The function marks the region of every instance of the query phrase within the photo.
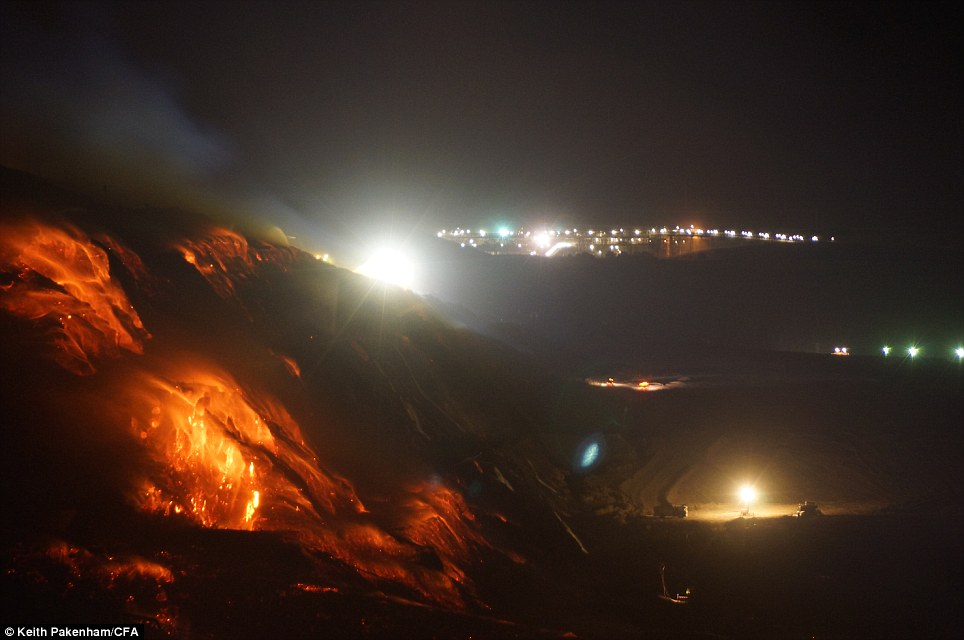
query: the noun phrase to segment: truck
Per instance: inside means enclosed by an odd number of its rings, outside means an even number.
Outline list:
[[[815,502],[809,501],[804,501],[799,504],[798,509],[793,515],[797,517],[807,518],[822,515],[822,513]]]

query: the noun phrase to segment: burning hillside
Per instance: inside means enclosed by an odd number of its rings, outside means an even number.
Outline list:
[[[549,485],[520,499],[514,487],[537,486],[529,458],[506,455],[486,441],[505,438],[507,428],[468,401],[473,375],[442,379],[434,365],[452,366],[452,351],[475,339],[446,328],[411,295],[377,288],[360,277],[332,268],[295,249],[250,240],[235,231],[202,225],[194,235],[135,246],[119,231],[58,215],[12,215],[0,230],[0,296],[7,363],[2,400],[13,419],[12,477],[5,489],[14,505],[29,503],[24,521],[8,541],[9,579],[52,607],[78,598],[96,602],[113,615],[144,622],[161,635],[208,637],[196,615],[186,613],[202,559],[196,551],[217,543],[203,531],[249,532],[252,544],[298,549],[297,576],[271,597],[347,597],[353,612],[372,606],[484,612],[492,608],[474,580],[483,563],[522,567],[527,560],[517,549],[519,520],[534,519],[533,503],[552,514],[552,496],[540,497]],[[510,405],[493,410],[511,414],[517,444],[524,440],[526,416]],[[361,633],[372,624],[361,615],[351,622],[330,623],[349,635]],[[47,452],[37,470],[20,457]],[[173,549],[196,535],[195,552]],[[111,533],[136,529],[148,542]],[[218,583],[227,569],[208,566]],[[358,604],[378,592],[380,605]]]
[[[15,316],[36,322],[37,327],[49,332],[53,358],[58,364],[80,376],[95,372],[91,359],[118,355],[121,349],[139,354],[143,352],[143,340],[149,336],[123,290],[111,277],[106,251],[74,227],[47,225],[35,221],[0,227],[0,265],[12,278],[5,285],[0,307]]]

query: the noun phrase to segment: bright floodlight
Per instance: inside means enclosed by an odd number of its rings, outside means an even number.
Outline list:
[[[882,352],[884,356],[886,356],[890,354],[891,350],[892,350],[890,346],[885,346],[883,347],[882,348]]]
[[[375,252],[368,261],[356,269],[356,272],[376,280],[410,289],[414,281],[414,266],[410,260],[397,250],[388,248],[383,248]]]
[[[959,359],[964,359],[964,347],[957,347],[954,352]]]
[[[908,348],[908,355],[912,358],[916,357],[920,352],[919,348],[915,346],[913,346]]]
[[[511,235],[512,235],[512,233],[508,228],[504,227],[500,227],[498,231],[498,233],[501,238],[505,238]]]
[[[757,496],[757,492],[755,488],[749,485],[745,485],[740,488],[739,492],[739,496],[742,503],[748,505],[756,500]]]

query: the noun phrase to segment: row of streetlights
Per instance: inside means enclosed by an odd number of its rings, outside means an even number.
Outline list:
[[[922,353],[922,349],[916,345],[911,345],[906,350],[907,357],[914,358]],[[839,356],[849,356],[851,353],[848,347],[841,347],[839,346],[834,348],[832,355]],[[964,360],[964,346],[959,346],[954,349],[952,353],[957,357],[958,361]],[[881,350],[883,356],[890,356],[894,349],[888,345],[884,345]]]
[[[906,349],[907,357],[914,358],[921,354],[922,349],[916,345],[912,345]],[[964,360],[964,347],[959,346],[952,351],[959,361]],[[885,356],[889,356],[893,351],[892,347],[886,345],[882,347],[882,354]]]

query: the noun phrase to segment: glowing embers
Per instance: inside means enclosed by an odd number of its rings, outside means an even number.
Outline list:
[[[219,296],[226,299],[237,296],[237,283],[254,277],[257,264],[269,264],[281,270],[286,270],[289,264],[300,256],[307,257],[295,249],[262,243],[249,244],[246,238],[235,232],[220,228],[212,228],[203,236],[197,239],[185,239],[175,247],[189,264],[193,265]]]
[[[146,490],[144,506],[156,511],[183,513],[205,526],[232,528],[252,528],[260,502],[261,490],[255,466],[256,455],[251,451],[246,458],[243,450],[252,447],[273,447],[273,437],[258,416],[237,401],[232,390],[208,384],[193,382],[170,385],[170,398],[152,405],[150,420],[145,424],[134,418],[131,423],[139,435],[167,464],[165,476]]]
[[[122,349],[139,354],[143,352],[143,340],[150,337],[122,288],[111,279],[107,253],[80,231],[69,226],[59,227],[32,222],[0,227],[0,270],[14,274],[10,283],[0,289],[0,307],[13,315],[34,321],[49,330],[51,342],[55,348],[54,359],[63,367],[80,375],[94,373],[93,359],[119,355]]]
[[[475,516],[468,507],[461,494],[437,482],[423,484],[409,489],[410,496],[405,505],[407,518],[401,529],[405,537],[420,546],[434,549],[446,574],[458,583],[465,582],[465,575],[459,567],[468,564],[471,560],[470,545],[492,548],[488,541],[475,526]]]
[[[54,541],[45,552],[49,559],[67,566],[76,575],[92,573],[101,577],[111,584],[124,580],[141,580],[153,582],[158,586],[173,582],[174,577],[170,569],[158,563],[136,556],[121,558],[113,556],[100,557],[83,548],[69,545],[61,541]]]
[[[134,403],[140,410],[130,421],[136,437],[143,442],[158,465],[141,489],[137,501],[146,509],[168,515],[183,515],[205,526],[236,529],[304,527],[337,510],[357,512],[363,508],[346,480],[321,471],[312,452],[303,443],[299,428],[281,406],[266,399],[258,402],[247,396],[227,374],[210,371],[183,370],[176,381],[146,374],[136,384],[138,397]]]
[[[135,492],[139,506],[160,515],[187,519],[207,527],[288,531],[306,547],[340,560],[375,585],[381,582],[404,586],[420,599],[453,608],[463,608],[465,595],[474,593],[464,570],[477,561],[475,549],[489,546],[460,494],[439,482],[429,482],[405,490],[393,500],[380,503],[381,514],[368,514],[348,481],[323,468],[312,450],[305,444],[298,426],[277,401],[242,390],[230,376],[214,368],[197,365],[164,365],[167,377],[146,373],[129,376],[127,390],[136,409],[130,423],[135,437],[145,446],[154,464]]]
[[[197,269],[219,296],[226,298],[236,295],[234,277],[250,277],[254,271],[254,265],[249,253],[248,241],[242,236],[226,229],[212,229],[205,238],[194,240],[185,240],[176,247],[181,253],[185,260]]]
[[[117,608],[109,609],[120,614],[123,610],[128,618],[148,623],[165,637],[177,637],[176,607],[170,606],[169,591],[179,573],[158,561],[143,556],[89,549],[59,540],[54,540],[41,547],[20,547],[15,551],[5,572],[8,579],[16,580],[18,575],[29,584],[39,582],[48,593],[58,593],[61,602],[84,602],[89,609],[96,610],[106,601],[100,595],[105,592],[115,596],[106,598]],[[165,551],[157,559],[164,560]]]
[[[376,520],[384,521],[392,535],[370,522],[359,521],[340,525],[340,548],[336,554],[369,574],[404,585],[425,599],[450,608],[464,608],[464,595],[474,596],[474,588],[466,572],[467,568],[479,562],[478,550],[493,547],[479,529],[475,517],[460,494],[437,480],[410,487],[390,505],[385,505],[389,513],[376,514]],[[509,552],[508,557],[522,563],[521,558]]]

